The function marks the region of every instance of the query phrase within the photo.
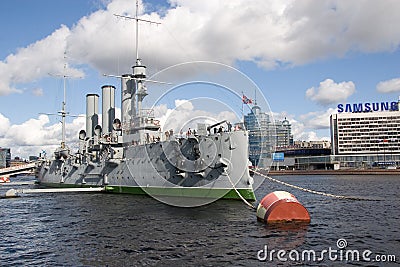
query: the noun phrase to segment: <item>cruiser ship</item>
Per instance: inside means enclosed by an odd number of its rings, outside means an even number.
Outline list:
[[[61,145],[49,159],[43,159],[38,163],[37,176],[39,185],[47,187],[104,187],[105,191],[114,193],[147,194],[174,205],[185,206],[185,199],[201,199],[186,206],[199,205],[205,201],[209,202],[219,199],[243,199],[254,201],[253,180],[249,172],[248,147],[248,133],[240,122],[234,128],[225,120],[210,125],[198,122],[196,130],[188,130],[185,135],[175,133],[171,130],[165,131],[151,109],[142,109],[143,100],[148,94],[146,86],[147,79],[146,68],[139,59],[136,46],[137,59],[132,73],[119,76],[121,83],[121,118],[115,118],[115,85],[102,85],[102,115],[101,126],[99,122],[99,95],[94,93],[86,95],[86,129],[79,132],[79,150],[72,152],[65,142],[65,98],[61,111],[63,130]],[[136,13],[136,26],[140,20]],[[221,126],[228,126],[223,131]]]

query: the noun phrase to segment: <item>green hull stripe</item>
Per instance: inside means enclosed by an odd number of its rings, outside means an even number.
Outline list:
[[[234,189],[225,189],[193,188],[168,188],[146,187],[144,190],[140,187],[135,187],[112,185],[108,185],[110,186],[106,186],[106,191],[112,193],[134,194],[139,195],[144,195],[148,194],[150,195],[182,197],[191,197],[225,199],[240,199],[237,193]],[[93,185],[70,184],[56,183],[43,183],[43,182],[39,185],[50,187],[63,187],[67,188],[76,187],[93,187]],[[237,189],[243,198],[250,201],[256,201],[255,195],[252,189]]]
[[[188,197],[214,198],[218,198],[231,199],[240,199],[240,198],[234,189],[216,189],[194,188],[155,188],[151,187],[143,189],[139,187],[111,186],[107,186],[106,189],[107,191],[115,193],[140,194],[146,194],[162,196]],[[252,189],[238,189],[239,193],[247,200],[256,201],[254,193]]]

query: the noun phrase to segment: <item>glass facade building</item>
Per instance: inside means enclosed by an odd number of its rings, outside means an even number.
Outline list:
[[[288,120],[280,121],[273,121],[268,113],[263,112],[259,106],[255,105],[252,108],[250,113],[244,116],[244,123],[246,128],[249,132],[249,158],[254,166],[267,167],[271,165],[272,159],[272,154],[276,149],[278,147],[288,146],[293,144],[293,137],[291,134],[291,126]]]
[[[255,105],[251,110],[249,114],[244,116],[244,122],[245,126],[249,133],[249,160],[252,162],[253,166],[257,166],[262,167],[269,165],[274,146],[275,145],[272,139],[273,134],[271,131],[271,122],[269,114],[262,112],[259,106]]]
[[[0,148],[0,168],[4,168],[12,166],[11,165],[11,155],[10,148]]]

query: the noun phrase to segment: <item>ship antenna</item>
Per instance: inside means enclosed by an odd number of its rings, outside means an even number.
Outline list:
[[[139,34],[139,27],[138,10],[139,6],[138,5],[138,0],[136,0],[136,12],[135,16],[136,24],[136,49],[135,47],[136,51],[136,63],[138,66],[139,62],[138,62],[139,60],[139,50],[138,52],[139,40],[138,36]]]
[[[126,16],[117,14],[114,14],[114,16],[127,19],[134,20],[135,20],[136,24],[136,33],[135,31],[136,39],[136,49],[135,47],[136,55],[136,65],[140,65],[139,52],[139,21],[146,22],[152,24],[157,24],[157,25],[161,24],[160,22],[152,21],[139,18],[138,12],[139,8],[138,0],[136,0],[136,10],[135,17]]]
[[[133,67],[133,78],[136,82],[136,90],[135,94],[137,97],[137,105],[136,109],[138,112],[137,116],[141,117],[142,107],[142,103],[143,99],[147,96],[146,88],[144,84],[146,80],[146,66],[142,65],[139,56],[139,22],[146,22],[152,24],[156,24],[158,25],[162,23],[149,20],[141,19],[138,13],[139,7],[138,0],[136,0],[136,10],[135,17],[131,17],[122,15],[114,14],[115,16],[127,19],[134,20],[136,23],[136,63]]]
[[[63,96],[62,109],[60,113],[62,118],[62,137],[61,148],[65,148],[66,136],[65,124],[66,110],[66,69],[67,65],[66,60],[66,50],[64,53],[64,64],[63,83]]]

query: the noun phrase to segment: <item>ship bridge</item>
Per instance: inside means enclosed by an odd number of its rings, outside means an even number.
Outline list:
[[[153,109],[142,109],[141,112],[141,116],[135,117],[133,120],[133,125],[132,130],[134,130],[134,131],[143,129],[146,130],[156,131],[160,129],[160,122],[159,120],[155,118]]]

